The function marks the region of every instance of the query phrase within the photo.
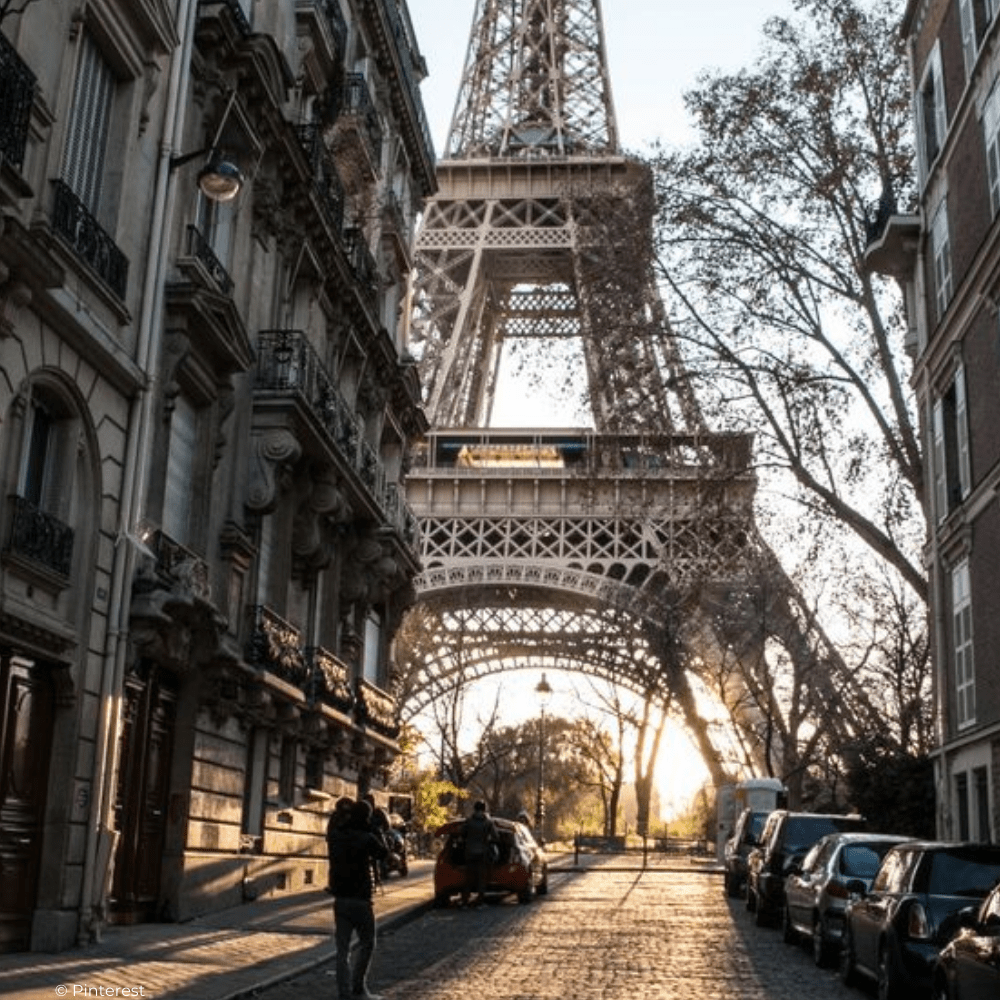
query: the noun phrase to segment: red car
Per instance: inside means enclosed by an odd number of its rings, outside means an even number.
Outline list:
[[[544,852],[525,825],[509,820],[493,817],[499,837],[497,854],[489,869],[487,880],[487,893],[514,893],[523,904],[529,902],[533,894],[544,895],[548,890],[548,866]],[[463,820],[457,820],[444,825],[435,832],[446,840],[437,858],[434,875],[435,903],[439,906],[447,906],[451,896],[467,891],[467,880],[464,862]]]

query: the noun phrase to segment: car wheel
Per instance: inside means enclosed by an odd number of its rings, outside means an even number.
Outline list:
[[[757,902],[755,894],[748,883],[746,895],[746,910],[752,913],[757,910]]]
[[[829,947],[825,938],[825,925],[822,917],[817,915],[814,921],[811,940],[813,961],[817,967],[822,968],[828,964],[829,958]]]
[[[449,906],[450,902],[450,896],[446,893],[436,893],[434,899],[434,906],[437,908],[445,908]]]
[[[849,929],[845,927],[844,936],[841,943],[841,948],[839,956],[839,975],[842,983],[846,986],[853,986],[857,978],[852,940]]]
[[[782,934],[784,942],[788,944],[796,944],[798,940],[798,935],[792,923],[787,905],[781,907],[781,920]]]
[[[403,860],[399,867],[399,873],[402,878],[408,875],[408,864],[406,860]]]
[[[771,925],[772,922],[770,914],[766,911],[762,899],[756,899],[754,909],[756,927],[763,927]]]
[[[892,962],[888,945],[883,943],[879,950],[877,966],[877,992],[878,1000],[901,1000],[901,995],[892,973]]]
[[[726,872],[724,880],[726,896],[735,898],[739,896],[741,887],[739,878],[731,873]]]
[[[547,875],[547,872],[535,889],[536,895],[547,895],[549,890]]]

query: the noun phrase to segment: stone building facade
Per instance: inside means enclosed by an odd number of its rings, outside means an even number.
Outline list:
[[[940,737],[936,760],[938,831],[942,837],[996,841],[1000,836],[1000,539],[1000,109],[1000,0],[909,0],[901,26],[910,48],[919,184],[918,204],[912,213],[900,214],[888,198],[874,229],[868,258],[873,268],[898,277],[906,295],[914,364],[913,381],[922,420],[931,521],[925,557],[930,587]]]
[[[264,893],[326,883],[324,824],[334,796],[382,791],[397,744],[397,712],[390,694],[391,642],[418,570],[415,525],[401,493],[411,441],[426,430],[415,367],[407,352],[404,308],[415,215],[435,185],[433,152],[418,92],[424,69],[404,0],[35,0],[0,23],[0,679],[0,950],[61,949],[92,938],[102,923],[181,919]]]

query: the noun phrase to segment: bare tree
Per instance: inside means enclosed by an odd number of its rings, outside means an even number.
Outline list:
[[[674,310],[675,329],[699,375],[701,399],[715,398],[715,417],[728,425],[755,429],[760,466],[789,480],[805,517],[834,519],[896,570],[917,595],[926,596],[926,583],[917,554],[921,507],[924,500],[923,466],[905,373],[907,332],[899,295],[865,270],[864,256],[873,220],[871,204],[879,201],[883,213],[910,196],[913,184],[906,60],[897,29],[898,4],[889,0],[794,0],[801,17],[777,18],[767,23],[765,51],[751,70],[705,76],[685,100],[697,126],[698,142],[692,149],[653,157],[659,212],[659,267]]]

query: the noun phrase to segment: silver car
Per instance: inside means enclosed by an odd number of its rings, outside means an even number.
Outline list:
[[[819,966],[826,965],[839,948],[843,936],[845,908],[850,896],[863,885],[865,892],[869,889],[884,856],[890,848],[911,838],[879,834],[851,832],[827,834],[814,845],[804,859],[800,868],[796,867],[786,878],[782,924],[785,942],[797,943],[803,936],[811,941],[814,962]]]

